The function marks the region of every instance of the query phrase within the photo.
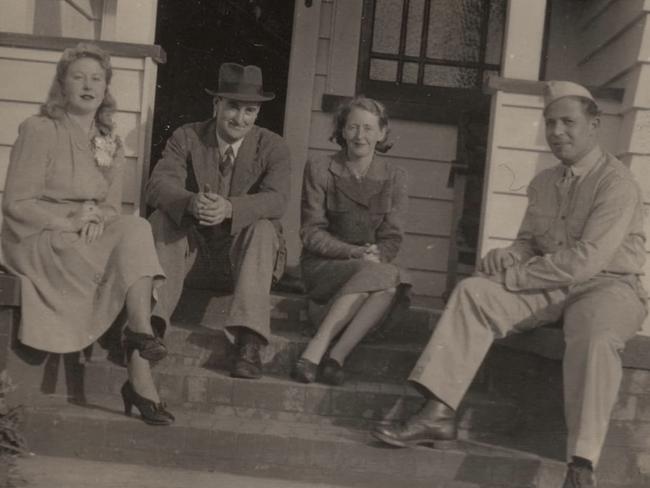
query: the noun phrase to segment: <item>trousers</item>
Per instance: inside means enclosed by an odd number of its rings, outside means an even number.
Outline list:
[[[567,457],[578,456],[591,460],[595,466],[598,462],[609,424],[610,415],[616,401],[622,377],[622,366],[620,355],[626,341],[633,337],[640,328],[647,313],[644,294],[636,276],[620,277],[600,275],[586,282],[561,289],[511,292],[502,284],[481,276],[467,278],[456,286],[430,339],[408,379],[424,387],[453,408],[457,408],[495,338],[501,338],[511,333],[522,332],[563,318],[563,329],[566,346],[563,358],[564,413],[568,430]]]
[[[234,342],[235,338],[233,327],[247,327],[268,340],[270,335],[270,290],[280,243],[275,227],[269,220],[263,219],[256,221],[233,236],[219,226],[201,227],[194,225],[178,225],[162,211],[156,210],[150,217],[156,249],[161,265],[167,276],[167,281],[158,290],[158,300],[153,309],[152,315],[161,319],[168,325],[170,318],[178,303],[185,284],[199,288],[214,288],[233,292],[224,330],[229,339]]]

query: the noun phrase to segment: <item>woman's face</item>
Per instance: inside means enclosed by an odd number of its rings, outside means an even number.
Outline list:
[[[67,111],[76,115],[86,115],[91,113],[95,113],[103,101],[107,89],[106,73],[97,60],[87,57],[83,57],[70,64],[66,73],[63,83],[63,91],[65,98]]]
[[[376,144],[384,139],[386,135],[386,129],[379,126],[379,116],[360,108],[356,107],[350,111],[344,127],[342,133],[347,145],[347,152],[349,157],[356,159],[373,155],[375,150]]]

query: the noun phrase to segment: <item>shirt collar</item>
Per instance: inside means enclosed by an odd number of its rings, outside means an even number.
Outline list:
[[[574,175],[580,178],[590,172],[597,164],[601,159],[603,155],[602,150],[597,144],[593,149],[577,162],[570,166]],[[562,165],[563,167],[566,165]]]
[[[223,158],[225,156],[225,152],[228,146],[232,146],[234,158],[236,158],[239,150],[243,142],[243,138],[238,140],[231,144],[228,143],[220,137],[218,133],[216,134],[217,142],[220,154]]]

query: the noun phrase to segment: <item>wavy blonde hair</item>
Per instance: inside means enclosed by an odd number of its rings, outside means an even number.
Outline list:
[[[102,135],[110,135],[114,129],[112,117],[116,110],[117,104],[109,89],[112,76],[112,68],[109,54],[94,44],[86,43],[80,43],[73,48],[65,49],[61,58],[57,64],[55,76],[50,88],[47,99],[40,109],[41,114],[54,119],[59,119],[64,116],[66,103],[63,87],[65,78],[71,64],[81,58],[90,58],[96,60],[104,70],[107,84],[103,100],[95,115],[95,123],[97,128]]]

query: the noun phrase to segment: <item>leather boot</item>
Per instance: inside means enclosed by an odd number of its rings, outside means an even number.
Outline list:
[[[388,425],[379,425],[373,430],[372,435],[379,440],[396,447],[412,447],[420,445],[431,445],[438,448],[446,448],[453,447],[457,438],[457,429],[455,417],[455,411],[440,401],[432,399],[427,401],[421,410],[405,421]]]
[[[257,379],[261,377],[263,372],[263,368],[261,358],[261,351],[264,346],[264,339],[256,333],[246,330],[241,330],[238,335],[236,345],[237,350],[234,363],[230,373],[231,377],[247,379]]]

